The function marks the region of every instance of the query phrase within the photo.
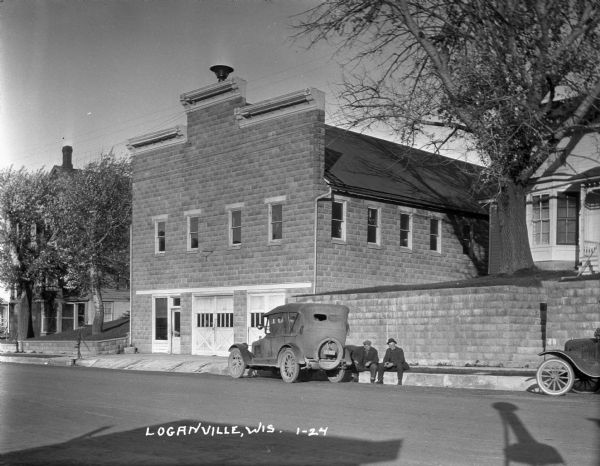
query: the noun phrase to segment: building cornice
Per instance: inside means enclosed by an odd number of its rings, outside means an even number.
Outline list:
[[[177,126],[171,128],[165,129],[150,133],[145,134],[128,140],[127,147],[134,155],[159,148],[163,148],[187,142],[187,128],[184,126]]]
[[[224,81],[215,83],[195,90],[184,93],[180,95],[180,101],[184,107],[187,113],[202,108],[235,98],[240,97],[245,99],[246,85],[246,81],[239,78],[233,78]]]
[[[243,107],[235,109],[235,116],[240,127],[248,126],[255,123],[296,113],[317,109],[324,110],[325,106],[325,94],[319,90],[312,88],[294,92]]]

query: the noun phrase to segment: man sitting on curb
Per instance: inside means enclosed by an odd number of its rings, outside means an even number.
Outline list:
[[[403,372],[404,372],[406,363],[403,350],[395,345],[398,343],[393,338],[389,338],[387,342],[388,346],[382,363],[379,367],[377,384],[384,384],[383,380],[384,372],[389,371],[397,371],[398,385],[402,385]]]
[[[353,378],[354,382],[359,382],[359,372],[368,371],[370,372],[370,382],[374,384],[377,372],[379,358],[377,350],[371,346],[371,340],[365,340],[362,347],[359,347],[353,352],[352,357],[354,363],[355,369],[353,373]]]

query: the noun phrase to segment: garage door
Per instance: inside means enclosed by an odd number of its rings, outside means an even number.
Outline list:
[[[192,343],[192,354],[203,355],[227,355],[229,347],[233,344],[234,340],[233,315],[233,296],[196,296],[193,298]]]

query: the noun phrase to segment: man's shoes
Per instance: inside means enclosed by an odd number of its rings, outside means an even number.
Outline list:
[[[375,379],[371,379],[370,382],[372,384],[376,383],[375,382]]]
[[[374,383],[378,384],[382,384],[385,382],[381,381],[378,381]]]

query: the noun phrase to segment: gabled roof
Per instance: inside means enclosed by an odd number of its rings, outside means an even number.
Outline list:
[[[369,136],[326,125],[325,130],[325,178],[334,191],[367,198],[379,199],[396,204],[435,210],[461,212],[486,215],[485,211],[478,202],[475,190],[481,184],[478,180],[479,168],[474,165]]]

